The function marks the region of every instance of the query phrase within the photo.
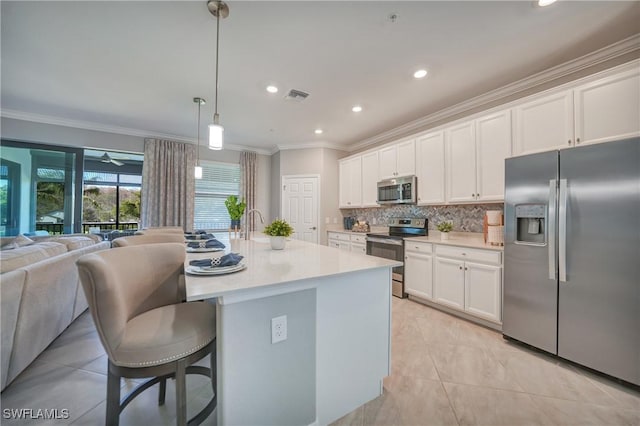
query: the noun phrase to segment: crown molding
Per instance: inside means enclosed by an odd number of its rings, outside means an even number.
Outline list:
[[[284,145],[278,144],[274,152],[288,150],[304,149],[317,148],[324,148],[338,150],[347,152],[350,150],[347,147],[333,143],[324,141],[319,141],[317,142],[306,142],[298,144],[288,144]]]
[[[398,137],[405,136],[409,133],[419,131],[432,124],[496,101],[555,80],[627,54],[640,49],[640,33],[577,58],[522,79],[439,111],[363,140],[348,147],[349,152],[360,150],[374,144]]]
[[[163,139],[189,143],[197,144],[197,140],[194,138],[139,129],[130,128],[112,125],[108,125],[86,121],[69,119],[58,117],[3,108],[0,112],[0,116],[7,118],[44,124],[54,125],[115,134],[144,138],[145,139]],[[230,144],[225,144],[224,149],[236,151],[253,151],[259,154],[268,155],[273,153],[269,150],[244,145]]]

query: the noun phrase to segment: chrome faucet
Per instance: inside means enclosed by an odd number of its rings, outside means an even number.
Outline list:
[[[251,213],[257,213],[260,219],[262,225],[263,223],[264,225],[264,219],[262,213],[257,209],[253,209],[246,212],[245,217],[245,240],[249,240],[251,236],[251,231],[249,227],[249,217]]]

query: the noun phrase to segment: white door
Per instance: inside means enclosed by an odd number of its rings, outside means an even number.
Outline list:
[[[640,69],[636,69],[598,80],[579,87],[575,91],[575,128],[576,144],[583,144],[603,142],[628,138],[640,135]]]
[[[362,207],[377,207],[377,182],[380,180],[379,175],[379,167],[378,150],[370,153],[364,154],[362,156]]]
[[[470,262],[465,262],[465,310],[472,314],[497,322],[501,322],[501,311],[502,289],[501,283],[502,269],[500,266],[478,264]]]
[[[405,251],[405,289],[406,293],[426,299],[431,300],[433,297],[433,271],[432,256],[428,254]]]
[[[440,204],[445,202],[445,169],[444,165],[445,161],[444,131],[440,131],[435,133],[425,135],[416,141],[416,170],[418,193],[418,205],[423,205]]]
[[[520,155],[570,147],[573,146],[573,93],[570,89],[563,92],[540,98],[514,108],[514,116],[515,136],[513,154]]]
[[[407,141],[402,142],[397,145],[397,149],[396,168],[397,176],[407,176],[415,174],[415,141],[416,140],[412,139]]]
[[[379,155],[379,172],[381,180],[393,178],[397,176],[396,168],[397,164],[397,145],[393,145],[382,149],[378,151]]]
[[[319,176],[283,176],[282,181],[283,196],[282,199],[282,218],[288,222],[294,229],[293,238],[309,242],[318,243],[318,238],[319,234],[318,230],[319,182]]]
[[[450,128],[446,130],[446,144],[447,148],[446,155],[447,183],[447,201],[452,202],[476,201],[476,165],[475,142],[475,123],[471,121]]]
[[[437,257],[435,258],[434,291],[434,297],[436,302],[462,310],[464,309],[464,295],[465,291],[464,286],[464,262],[452,259]]]
[[[511,156],[512,135],[511,120],[511,110],[505,110],[476,120],[476,137],[477,179],[477,201],[499,201],[504,200],[505,159]]]

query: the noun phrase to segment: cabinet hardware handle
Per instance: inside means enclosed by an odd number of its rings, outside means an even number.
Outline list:
[[[466,256],[466,253],[463,252],[462,255],[465,256]]]
[[[463,268],[466,270],[468,270],[468,267]]]
[[[407,257],[406,255],[405,260],[408,260],[408,256]]]
[[[459,268],[461,271],[463,269],[461,265]]]
[[[568,140],[568,145],[571,145],[571,139]]]
[[[579,145],[580,143],[580,138],[577,138],[576,141]]]

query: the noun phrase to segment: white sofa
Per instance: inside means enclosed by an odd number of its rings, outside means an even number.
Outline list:
[[[87,253],[110,248],[110,242],[102,241],[97,237],[83,234],[44,238],[40,238],[33,244],[0,252],[1,348],[1,385],[3,390],[76,318],[88,307],[79,279],[77,268],[75,262],[81,256]]]

